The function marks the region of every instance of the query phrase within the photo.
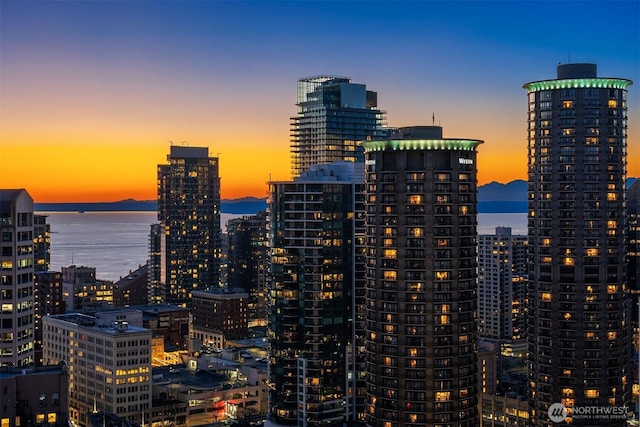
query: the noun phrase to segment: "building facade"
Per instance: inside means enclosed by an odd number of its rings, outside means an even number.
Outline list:
[[[250,325],[265,326],[267,317],[266,296],[266,290],[269,267],[267,232],[267,211],[262,211],[254,215],[231,219],[227,222],[228,250],[228,288],[240,288],[249,294],[248,308],[249,312],[248,316]]]
[[[4,427],[39,426],[58,427],[68,427],[68,368],[64,362],[58,365],[31,367],[12,367],[6,366],[0,368],[0,388],[1,392],[0,407],[0,424]]]
[[[224,335],[224,339],[239,339],[246,338],[248,330],[248,307],[249,295],[241,290],[235,291],[230,291],[226,289],[213,289],[205,291],[193,291],[192,306],[192,336],[200,339],[205,335],[199,336],[199,333],[214,332]]]
[[[349,78],[324,75],[300,79],[297,84],[297,100],[298,114],[291,119],[291,136],[292,176],[296,177],[315,164],[326,164],[338,161],[363,162],[363,152],[356,142],[383,135],[384,129],[384,112],[377,109],[377,93],[366,89],[366,85],[353,83]]]
[[[497,227],[493,235],[478,235],[478,312],[479,334],[481,338],[493,340],[510,347],[525,341],[525,314],[526,291],[528,283],[527,246],[528,237],[524,235],[512,235],[510,227]]]
[[[34,347],[35,354],[34,358],[37,366],[43,365],[43,345],[42,343],[43,339],[42,320],[45,316],[62,314],[66,313],[66,305],[63,296],[63,292],[62,273],[54,271],[48,271],[44,272],[36,272],[34,279],[34,336],[35,340]]]
[[[110,321],[118,316],[114,311],[105,315],[104,320],[99,317],[80,314],[69,314],[44,317],[43,322],[43,357],[47,364],[66,362],[69,368],[69,419],[75,426],[86,427],[91,424],[90,414],[99,411],[107,414],[113,414],[132,422],[140,424],[143,420],[143,412],[150,411],[152,398],[151,383],[151,346],[152,332],[137,325],[131,325],[126,321]],[[126,313],[121,315],[128,318]]]
[[[27,366],[34,362],[34,207],[33,198],[23,189],[0,189],[0,196],[0,365]]]
[[[366,161],[365,193],[366,197],[366,358],[367,408],[366,425],[370,427],[404,426],[480,426],[478,407],[476,296],[477,215],[476,148],[482,141],[465,139],[442,139],[442,128],[435,126],[400,128],[398,138],[364,142]]]
[[[624,203],[627,154],[627,88],[632,82],[626,79],[598,77],[596,64],[562,64],[557,67],[557,79],[530,82],[523,86],[528,93],[528,225],[530,266],[528,304],[528,353],[530,424],[545,427],[550,423],[549,406],[562,403],[566,408],[589,407],[630,407],[631,365],[631,318],[625,271],[625,208]],[[604,415],[595,419],[583,419],[578,414],[571,419],[574,425],[623,426],[627,420]]]
[[[48,224],[46,215],[38,215],[34,214],[34,272],[49,271],[50,269],[50,248],[51,244],[50,235],[50,224]]]
[[[158,166],[158,219],[164,232],[162,236],[160,286],[164,286],[164,291],[159,293],[164,296],[166,303],[183,306],[190,306],[191,291],[220,286],[219,264],[221,252],[220,205],[220,185],[218,157],[209,157],[208,147],[171,146],[167,164]]]
[[[342,426],[345,422],[362,420],[364,403],[362,369],[358,369],[358,356],[362,354],[362,346],[358,347],[354,325],[354,311],[355,289],[363,279],[363,259],[358,254],[358,247],[354,239],[363,235],[362,200],[362,163],[338,162],[328,165],[315,165],[291,182],[270,182],[269,219],[269,231],[272,277],[269,292],[269,344],[270,348],[271,416],[274,422],[286,425],[309,426]]]

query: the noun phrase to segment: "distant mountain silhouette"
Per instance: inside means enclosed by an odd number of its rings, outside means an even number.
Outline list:
[[[527,182],[523,180],[515,180],[505,184],[493,182],[478,187],[478,212],[483,213],[527,213]],[[35,203],[35,210],[41,212],[80,212],[103,211],[157,211],[157,204],[156,200],[140,201],[130,199],[114,202],[88,203]],[[221,212],[240,215],[252,215],[267,208],[267,198],[246,197],[237,199],[226,199],[221,201]],[[628,189],[636,178],[629,178],[627,182]]]

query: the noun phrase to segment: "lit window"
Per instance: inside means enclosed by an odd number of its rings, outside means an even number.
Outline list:
[[[446,391],[442,392],[436,392],[435,396],[435,400],[438,401],[445,401],[450,400],[450,392]]]
[[[586,252],[588,257],[593,257],[598,256],[598,249],[596,248],[588,248]]]
[[[542,293],[541,295],[541,299],[544,301],[551,301],[552,299],[551,293]]]
[[[616,285],[607,285],[607,293],[616,293],[618,290],[618,286]]]
[[[570,266],[574,265],[575,261],[574,258],[570,257],[567,257],[563,259],[563,264],[569,266]]]
[[[588,398],[597,398],[599,395],[599,391],[596,389],[589,389],[585,390],[585,397]]]
[[[562,102],[562,107],[565,108],[573,108],[574,104],[573,101],[569,100],[567,100]]]
[[[608,108],[617,108],[618,104],[617,100],[608,100]]]
[[[617,194],[615,193],[607,193],[607,200],[609,201],[613,201],[617,200]]]
[[[608,340],[615,340],[617,338],[617,334],[616,331],[611,331],[607,333],[607,336]]]

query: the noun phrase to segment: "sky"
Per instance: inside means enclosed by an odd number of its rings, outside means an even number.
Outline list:
[[[483,139],[478,149],[478,184],[526,179],[526,92],[521,86],[528,82],[556,78],[556,65],[569,62],[598,63],[598,76],[633,79],[629,95],[628,176],[640,177],[640,1],[630,1],[360,1],[69,1],[0,0],[0,188],[25,188],[36,202],[79,202],[156,199],[157,193],[157,165],[166,163],[171,143],[209,148],[210,155],[220,157],[221,198],[266,197],[270,180],[290,180],[290,118],[296,114],[296,80],[322,74],[345,76],[378,93],[378,107],[387,112],[387,124],[392,127],[439,124],[446,138]]]

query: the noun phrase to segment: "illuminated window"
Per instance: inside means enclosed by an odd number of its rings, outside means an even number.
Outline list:
[[[562,391],[563,396],[567,396],[569,397],[574,396],[574,390],[571,388],[563,388]]]
[[[383,277],[386,279],[391,279],[395,280],[397,277],[397,272],[395,271],[384,271],[383,273]]]
[[[617,332],[615,331],[611,331],[607,333],[607,336],[608,340],[615,340],[617,337]]]
[[[416,357],[418,354],[417,348],[409,348],[408,351],[408,355],[414,357]]]
[[[542,241],[542,245],[547,246],[549,246],[551,243],[551,239],[549,238],[543,238]]]
[[[449,278],[449,272],[443,271],[436,271],[435,274],[435,278],[438,280],[448,280]]]
[[[599,391],[596,389],[589,389],[585,390],[585,397],[588,398],[597,398],[599,395]]]
[[[449,315],[444,314],[439,316],[440,320],[440,324],[441,324],[445,325],[450,323],[449,320]]]
[[[47,422],[50,423],[56,423],[57,421],[57,414],[55,413],[48,413],[47,416]]]
[[[615,193],[607,193],[607,200],[609,201],[613,201],[617,200],[617,194]]]
[[[586,252],[588,257],[593,257],[598,256],[598,249],[596,248],[588,248]]]
[[[383,252],[383,257],[385,258],[389,258],[393,259],[397,258],[397,250],[395,249],[385,249]]]
[[[423,199],[422,195],[412,195],[408,196],[408,203],[413,204],[418,204],[423,203]]]
[[[618,104],[617,100],[608,100],[608,108],[617,108]]]
[[[575,262],[574,258],[570,257],[567,257],[563,259],[563,264],[569,266],[571,266],[575,264]]]
[[[541,295],[541,299],[544,301],[551,301],[552,299],[551,293],[542,293]]]
[[[450,400],[450,392],[446,391],[442,391],[444,392],[436,392],[435,396],[435,400],[438,401],[445,401]]]
[[[562,102],[562,108],[573,108],[574,104],[573,101],[569,100],[567,100]]]
[[[609,220],[608,222],[607,220],[607,228],[611,228],[610,229],[618,227],[617,226],[617,221],[613,220]]]
[[[607,293],[616,293],[618,290],[618,286],[616,285],[607,285]]]

